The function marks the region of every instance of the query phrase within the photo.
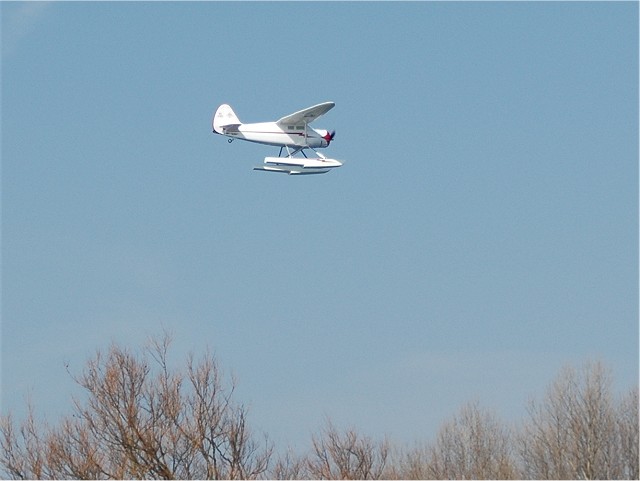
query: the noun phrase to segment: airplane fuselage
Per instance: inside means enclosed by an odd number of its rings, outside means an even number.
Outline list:
[[[330,141],[330,137],[328,132],[324,130],[317,130],[303,124],[290,126],[284,126],[280,125],[275,122],[265,122],[261,123],[254,123],[224,126],[222,134],[233,139],[239,139],[274,146],[324,148],[328,146]]]

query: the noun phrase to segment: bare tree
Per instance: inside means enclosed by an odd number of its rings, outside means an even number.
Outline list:
[[[611,391],[611,375],[600,362],[587,363],[579,370],[566,367],[551,386],[542,402],[531,401],[529,409],[529,420],[524,427],[521,440],[521,454],[525,477],[539,479],[612,479],[631,474],[632,468],[626,474],[622,472],[621,430],[625,431],[629,449],[633,444],[633,434],[627,430],[632,428],[626,424],[633,416],[625,413],[634,409],[628,405],[622,417],[616,410]],[[637,423],[635,429],[635,445],[637,451]],[[635,417],[637,421],[637,396],[635,402]],[[637,453],[635,470],[637,474]]]
[[[418,471],[419,475],[433,479],[510,479],[519,477],[516,469],[511,447],[511,435],[508,429],[504,427],[494,415],[488,411],[481,409],[477,403],[472,403],[463,407],[458,415],[454,416],[453,420],[443,425],[438,434],[435,444],[429,448],[426,457],[426,464],[422,472]]]
[[[52,425],[37,419],[30,403],[25,420],[17,423],[11,414],[0,416],[0,474],[13,479],[145,479],[254,479],[266,476],[276,479],[377,479],[381,478],[420,479],[503,479],[518,478],[549,479],[638,479],[638,391],[637,386],[616,401],[611,393],[611,373],[600,363],[587,363],[580,369],[564,368],[542,400],[530,402],[528,419],[516,435],[490,412],[473,403],[465,406],[453,419],[442,425],[433,444],[418,444],[408,451],[392,450],[387,440],[377,442],[350,429],[341,432],[328,420],[319,435],[312,436],[310,454],[298,455],[289,451],[269,469],[273,450],[267,439],[257,440],[247,428],[247,409],[233,401],[234,381],[227,383],[214,357],[209,352],[197,359],[190,355],[182,370],[171,370],[168,365],[169,335],[148,344],[139,354],[113,344],[107,352],[98,351],[74,380],[83,388],[84,396],[74,402],[73,414]]]
[[[637,387],[630,390],[621,400],[618,406],[616,414],[616,426],[617,430],[619,451],[618,455],[618,477],[622,479],[640,479],[639,440],[639,404],[638,389]]]
[[[299,455],[293,452],[289,449],[286,453],[278,458],[270,470],[269,479],[292,480],[309,478],[306,467],[308,462],[307,458]]]
[[[37,424],[32,411],[17,429],[11,416],[3,416],[0,425],[0,466],[8,476],[15,479],[36,478],[67,478],[90,479],[109,478],[198,479],[250,479],[259,477],[267,470],[271,452],[269,442],[258,443],[251,435],[246,423],[246,409],[232,401],[235,384],[226,387],[216,359],[209,353],[197,361],[191,356],[183,372],[171,372],[166,361],[171,339],[166,335],[145,348],[140,357],[114,344],[106,354],[99,351],[80,375],[74,378],[86,393],[86,401],[75,401],[75,414],[65,418],[55,428]]]
[[[365,436],[358,435],[354,429],[349,429],[342,433],[338,431],[331,422],[327,421],[326,426],[320,435],[312,437],[313,453],[307,460],[304,473],[305,477],[316,479],[378,479],[383,475],[389,451],[389,444],[386,440],[381,442],[376,442]]]
[[[423,443],[415,443],[414,447],[404,448],[396,448],[391,451],[390,460],[384,475],[388,479],[406,479],[411,480],[428,479],[430,475],[428,456],[429,452],[429,446]]]
[[[0,430],[1,434],[0,441],[1,456],[0,461],[7,475],[15,479],[39,479],[44,477],[45,453],[43,448],[44,444],[42,437],[39,431],[31,403],[29,404],[27,418],[16,429],[11,415],[3,416],[0,420]]]

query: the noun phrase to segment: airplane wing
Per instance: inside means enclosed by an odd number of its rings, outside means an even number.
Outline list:
[[[325,102],[288,115],[276,121],[277,124],[284,125],[292,125],[300,123],[310,123],[312,122],[327,112],[335,106],[335,102]]]

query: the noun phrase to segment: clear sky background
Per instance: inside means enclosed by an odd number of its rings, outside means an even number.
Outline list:
[[[599,358],[612,368],[619,391],[638,383],[638,3],[59,3],[2,3],[2,411],[22,412],[26,396],[51,420],[69,411],[71,396],[80,394],[64,367],[78,373],[95,350],[115,341],[135,348],[164,329],[174,332],[176,360],[212,347],[224,369],[238,377],[237,400],[249,405],[251,427],[268,433],[279,448],[305,445],[327,415],[339,426],[354,426],[369,435],[408,443],[432,438],[441,422],[475,399],[510,422],[525,418],[527,399],[540,396],[562,366]],[[326,154],[347,161],[343,167],[323,176],[292,177],[251,170],[278,149],[213,136],[210,121],[218,104],[230,103],[242,121],[267,121],[329,99],[337,106],[313,126],[338,131]]]

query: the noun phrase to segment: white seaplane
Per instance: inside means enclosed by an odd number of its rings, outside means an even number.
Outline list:
[[[219,106],[214,115],[212,122],[213,132],[229,137],[228,142],[238,139],[280,147],[279,157],[265,157],[263,164],[253,168],[257,170],[285,173],[292,175],[321,174],[342,166],[342,162],[335,159],[329,159],[314,149],[328,147],[335,136],[335,131],[331,132],[326,130],[309,128],[309,124],[327,112],[335,106],[335,102],[325,102],[299,111],[281,118],[274,122],[252,123],[242,123],[229,105],[225,104]],[[306,148],[314,152],[315,157],[308,157],[305,153]],[[282,155],[285,150],[287,155]]]

